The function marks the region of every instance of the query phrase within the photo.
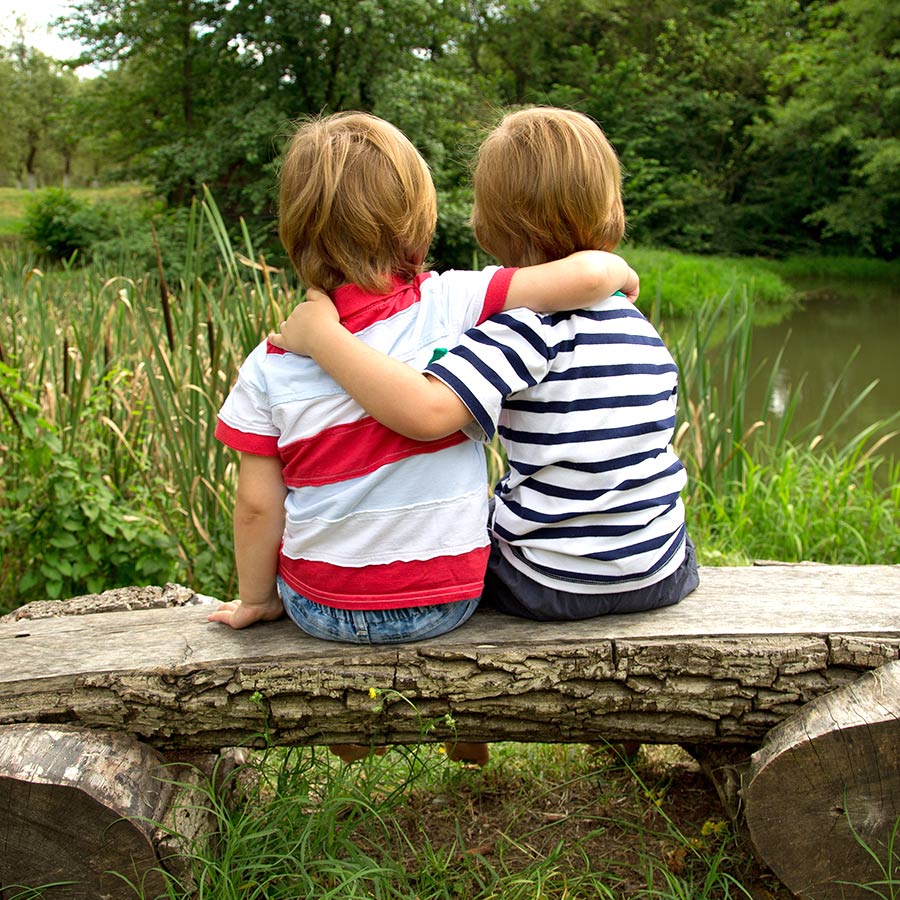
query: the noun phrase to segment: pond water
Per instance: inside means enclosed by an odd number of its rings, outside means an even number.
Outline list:
[[[794,284],[803,296],[802,307],[777,324],[757,326],[753,332],[753,370],[761,369],[761,375],[752,381],[746,409],[756,412],[764,403],[766,382],[779,352],[784,349],[775,389],[769,404],[768,417],[782,417],[791,392],[798,392],[799,398],[793,421],[796,429],[815,421],[832,391],[834,395],[826,425],[833,423],[874,380],[878,383],[834,434],[837,444],[848,441],[873,422],[886,419],[900,411],[900,285],[861,283],[851,285],[808,282]],[[900,436],[891,440],[885,455],[900,458],[900,440]]]

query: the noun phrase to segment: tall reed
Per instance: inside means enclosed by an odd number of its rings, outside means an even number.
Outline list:
[[[0,482],[18,483],[23,473],[8,470],[30,459],[37,470],[46,454],[81,461],[82,471],[95,470],[110,488],[110,499],[125,505],[124,518],[150,517],[175,545],[178,560],[170,568],[180,580],[220,595],[229,592],[232,580],[231,511],[235,477],[234,454],[213,438],[217,412],[245,356],[280,319],[295,297],[288,275],[256,259],[245,230],[243,253],[234,247],[211,196],[193,206],[183,260],[160,260],[159,270],[136,277],[104,277],[97,269],[68,266],[43,270],[20,251],[0,254],[0,366],[6,366],[0,385],[0,407],[4,436],[0,444]],[[200,263],[210,243],[217,247],[218,267],[216,273],[201,272]],[[0,583],[0,607],[14,604],[15,587]],[[58,548],[76,556],[84,547]],[[0,500],[0,513],[16,513]],[[39,514],[54,517],[58,511],[48,508]],[[178,275],[168,280],[164,264]],[[42,442],[39,459],[33,442]]]
[[[212,197],[208,193],[203,201],[192,208],[185,259],[177,283],[169,286],[160,265],[153,294],[148,280],[133,305],[142,337],[137,346],[146,374],[155,427],[152,448],[138,448],[124,434],[120,436],[127,451],[134,455],[149,454],[169,477],[165,495],[158,495],[157,513],[170,532],[177,537],[189,581],[208,585],[208,589],[229,593],[233,585],[233,557],[230,537],[232,504],[236,478],[234,454],[214,437],[217,412],[237,377],[237,371],[244,358],[277,323],[293,300],[293,289],[286,274],[256,258],[245,228],[243,232],[245,255],[237,251]],[[219,268],[214,278],[203,277],[196,266],[206,240],[214,241],[218,249]]]
[[[39,472],[52,462],[80,491],[84,515],[101,536],[111,530],[97,510],[118,510],[117,538],[123,559],[144,540],[142,568],[103,569],[97,559],[90,578],[174,577],[204,592],[225,596],[233,589],[231,511],[235,480],[235,455],[214,439],[215,418],[244,358],[297,300],[291,274],[272,267],[256,255],[245,229],[235,245],[210,195],[193,207],[182,259],[161,259],[155,271],[129,277],[73,266],[43,270],[19,250],[0,254],[0,472],[0,519],[19,528],[18,545],[0,530],[3,553],[17,563],[0,576],[0,606],[22,599],[6,582],[30,568],[59,566],[49,577],[57,590],[76,588],[85,552],[99,554],[98,545],[61,538],[53,559],[28,556],[61,511],[45,504],[33,513],[49,519],[29,539],[28,510],[15,508],[47,488]],[[900,415],[870,425],[852,440],[838,443],[834,431],[850,410],[835,410],[836,387],[812,422],[796,422],[796,392],[783,399],[784,413],[776,418],[770,412],[781,356],[769,368],[751,371],[754,299],[732,291],[691,317],[658,324],[680,367],[680,417],[674,442],[690,476],[686,496],[690,528],[703,562],[743,562],[755,557],[850,562],[895,562],[900,555],[897,438]],[[766,387],[759,409],[747,408],[747,385],[758,378]],[[506,464],[497,446],[489,449],[490,479],[496,481]],[[211,254],[218,261],[213,272],[204,264]]]

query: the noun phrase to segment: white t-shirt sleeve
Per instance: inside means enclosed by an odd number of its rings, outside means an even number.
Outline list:
[[[268,350],[265,342],[252,351],[240,368],[237,382],[231,390],[219,412],[216,433],[216,437],[227,445],[241,452],[270,456],[278,455],[278,441],[280,430],[273,420],[271,407],[267,395],[262,364]]]
[[[540,315],[524,309],[517,309],[496,316],[467,332],[458,346],[428,366],[427,371],[439,379],[456,393],[472,414],[478,427],[469,426],[464,430],[469,437],[490,442],[496,432],[504,401],[509,397],[541,382],[547,374],[551,362],[545,335],[545,321]]]
[[[448,333],[461,335],[470,328],[483,322],[503,309],[512,277],[517,269],[492,266],[479,271],[450,270],[442,273],[432,273],[423,286],[423,290],[436,291],[442,296],[443,306],[448,317]]]

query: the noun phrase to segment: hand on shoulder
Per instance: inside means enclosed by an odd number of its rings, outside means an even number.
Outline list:
[[[313,356],[312,351],[324,330],[340,323],[339,313],[328,295],[318,289],[310,287],[306,293],[306,300],[296,305],[287,319],[281,322],[279,331],[269,335],[268,340],[275,346],[293,353],[306,356]]]

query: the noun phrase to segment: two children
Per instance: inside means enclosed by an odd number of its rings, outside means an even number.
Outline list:
[[[208,618],[238,628],[287,613],[300,628],[315,637],[359,643],[421,640],[453,629],[470,617],[480,597],[489,550],[483,448],[451,428],[438,440],[405,437],[374,420],[312,359],[283,351],[275,341],[264,341],[249,355],[220,413],[216,436],[241,453],[234,521],[235,549],[240,599],[224,604]],[[423,370],[437,349],[455,346],[468,329],[514,307],[528,306],[549,312],[587,305],[620,289],[637,296],[638,278],[620,257],[596,250],[604,241],[580,242],[566,258],[551,257],[527,268],[490,267],[480,272],[427,273],[422,269],[436,223],[436,194],[426,165],[410,142],[391,124],[364,113],[344,113],[305,123],[298,129],[284,157],[280,185],[280,237],[303,284],[332,291],[338,331],[372,350]]]
[[[585,309],[541,314],[522,309],[508,310],[469,330],[459,343],[421,373],[353,338],[324,294],[310,290],[308,302],[298,307],[272,340],[278,345],[311,356],[378,420],[414,440],[444,440],[462,427],[473,437],[488,441],[497,432],[511,468],[496,490],[490,525],[492,546],[483,598],[502,611],[539,620],[580,619],[608,613],[634,612],[676,603],[698,586],[696,559],[686,531],[681,491],[687,476],[672,448],[677,396],[677,367],[655,330],[624,296],[607,296]],[[481,146],[475,168],[473,225],[478,242],[507,266],[536,265],[537,269],[585,248],[615,249],[624,231],[618,160],[600,129],[583,114],[557,109],[531,109],[509,114]]]

